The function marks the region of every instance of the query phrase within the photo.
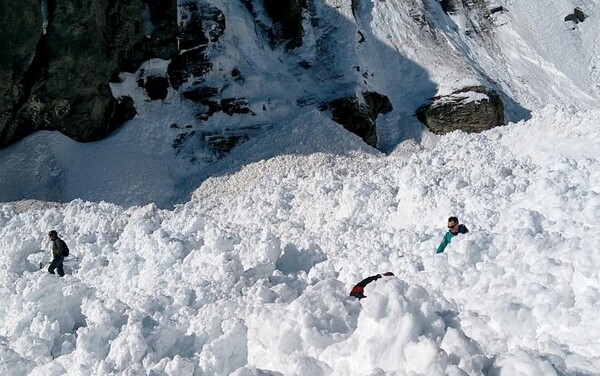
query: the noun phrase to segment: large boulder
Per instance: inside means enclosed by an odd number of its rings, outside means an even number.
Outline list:
[[[343,126],[344,128],[362,138],[364,142],[373,147],[377,147],[377,134],[375,121],[380,113],[387,113],[393,110],[392,106],[387,96],[374,92],[371,91],[362,93],[362,95],[353,95],[332,100],[327,103],[325,108],[331,111],[332,119]]]
[[[434,133],[439,134],[443,134],[457,130],[461,130],[467,132],[480,132],[504,124],[504,106],[499,96],[496,92],[489,90],[482,86],[473,86],[458,90],[449,95],[431,98],[431,102],[418,108],[416,112],[417,118],[429,128]]]
[[[0,34],[8,36],[9,54],[14,57],[7,61],[2,51],[0,74],[10,71],[16,78],[13,82],[2,80],[0,84],[0,93],[13,93],[13,97],[6,99],[2,96],[2,115],[0,115],[0,147],[14,142],[32,132],[40,129],[57,130],[78,141],[91,141],[103,138],[135,114],[131,100],[113,97],[109,84],[122,70],[133,71],[144,61],[153,57],[169,59],[176,53],[177,14],[174,0],[165,1],[151,0],[136,1],[86,0],[74,2],[65,0],[57,0],[49,3],[46,33],[42,36],[42,20],[40,15],[22,17],[17,8],[21,2],[0,2],[0,14],[17,14],[18,20],[9,20],[0,24]],[[23,14],[38,13],[40,8],[39,2],[27,3],[27,9],[22,10]],[[15,61],[14,55],[20,63],[15,66],[9,64]]]
[[[366,91],[362,93],[369,112],[369,116],[374,122],[380,114],[386,114],[393,111],[393,107],[388,97],[385,95],[372,91]]]

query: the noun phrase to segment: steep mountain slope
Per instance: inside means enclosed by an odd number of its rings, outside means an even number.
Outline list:
[[[598,74],[598,5],[590,2],[554,1],[550,4],[470,1],[455,2],[419,1],[353,1],[313,0],[300,3],[302,32],[282,31],[282,23],[273,21],[262,1],[179,1],[180,55],[171,61],[155,59],[145,62],[135,74],[121,73],[122,82],[112,85],[114,97],[131,96],[138,115],[107,139],[89,144],[79,144],[54,133],[39,132],[0,152],[0,170],[12,183],[0,187],[0,199],[5,201],[32,198],[65,202],[77,198],[129,205],[153,202],[164,208],[183,201],[208,176],[231,173],[248,163],[292,151],[289,141],[279,146],[280,133],[294,131],[290,139],[302,139],[302,144],[311,144],[314,140],[301,134],[326,122],[332,115],[332,101],[353,98],[362,103],[367,92],[386,96],[394,110],[375,115],[377,147],[388,154],[404,139],[421,140],[429,134],[414,116],[415,110],[432,96],[443,95],[469,85],[481,84],[499,92],[504,102],[507,122],[530,118],[531,112],[550,104],[577,110],[598,107]],[[563,19],[580,5],[588,18],[579,23]],[[261,149],[261,154],[246,154],[238,148],[243,142],[251,145],[246,150]],[[296,120],[301,116],[314,116],[313,121]],[[169,76],[171,84],[164,85],[160,77]],[[309,150],[318,151],[323,144],[317,143]],[[293,49],[288,48],[290,38],[294,39]],[[350,126],[360,120],[345,121]],[[258,145],[266,140],[268,147]]]
[[[39,132],[0,152],[0,200],[40,199],[0,203],[0,374],[23,375],[367,375],[600,375],[597,316],[600,299],[600,237],[600,123],[598,67],[599,4],[589,1],[516,2],[512,1],[300,1],[302,37],[269,17],[268,1],[179,1],[179,20],[190,35],[180,37],[180,53],[171,62],[153,58],[112,86],[115,96],[130,95],[139,114],[106,140],[81,145],[53,132]],[[420,126],[413,112],[430,97],[479,83],[500,92],[510,124],[473,135],[458,131],[440,137]],[[394,110],[376,116],[378,150],[337,123],[329,102],[342,98],[364,98],[366,91],[387,95]],[[38,266],[49,260],[47,232],[55,228],[72,249],[65,279],[49,274]],[[456,237],[444,253],[434,255],[449,215],[457,215],[471,233]],[[390,270],[396,275],[368,284],[362,301],[347,296],[352,286],[363,278]],[[588,17],[581,22],[564,20],[578,5]],[[161,87],[167,74],[178,81]]]

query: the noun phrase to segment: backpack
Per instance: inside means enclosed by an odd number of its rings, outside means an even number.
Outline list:
[[[63,246],[62,249],[62,256],[67,257],[65,256],[69,256],[70,252],[68,247],[65,242],[61,240]]]

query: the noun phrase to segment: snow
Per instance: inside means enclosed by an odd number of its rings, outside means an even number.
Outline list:
[[[415,11],[446,27],[441,45],[427,38],[433,31],[407,27],[413,18],[402,4],[390,0],[360,5],[356,25],[345,24],[331,33],[360,29],[391,48],[378,55],[381,45],[367,41],[362,54],[339,54],[339,67],[356,62],[380,68],[395,48],[408,58],[390,65],[388,88],[403,82],[395,69],[412,77],[402,84],[411,89],[390,96],[396,110],[377,122],[387,153],[369,147],[317,110],[296,111],[284,94],[262,121],[273,115],[276,121],[221,160],[192,165],[173,154],[170,143],[174,131],[163,124],[191,122],[192,109],[172,91],[163,103],[145,101],[131,74],[112,89],[117,93],[133,93],[140,115],[104,141],[81,145],[53,132],[39,132],[0,152],[0,339],[0,375],[224,375],[247,376],[300,375],[600,375],[600,352],[597,316],[600,303],[600,139],[597,70],[587,63],[598,61],[598,4],[554,0],[551,4],[504,1],[503,25],[495,29],[498,46],[479,45],[429,2],[412,2]],[[479,69],[530,111],[530,115],[477,135],[456,131],[443,136],[435,136],[409,122],[399,130],[418,100],[410,95],[440,94],[480,80]],[[259,87],[261,76],[282,83],[294,75],[270,60],[256,72],[257,107],[268,102],[269,87],[277,93],[310,91],[309,82]],[[40,270],[38,265],[51,257],[47,232],[55,228],[78,260],[66,262],[64,279]],[[471,230],[454,238],[443,254],[434,254],[452,214]],[[230,53],[250,64],[270,57],[258,39]],[[245,14],[228,2],[240,33],[226,37],[239,42],[255,39]],[[361,301],[348,296],[353,285],[365,277],[391,270],[395,275],[369,284]],[[320,4],[322,13],[339,9],[338,21],[352,17],[349,3],[329,0]],[[577,4],[591,17],[582,24],[570,25],[561,20]],[[165,61],[151,60],[144,67],[158,73],[165,69]],[[211,124],[216,128],[244,119],[222,117]],[[577,59],[572,42],[581,41],[585,58]],[[531,31],[545,23],[556,32]],[[471,63],[459,57],[468,50]],[[231,56],[221,57],[230,68]]]
[[[32,201],[2,204],[0,214],[1,295],[0,340],[3,373],[40,375],[77,374],[212,374],[265,375],[336,374],[511,375],[594,374],[600,371],[600,351],[596,315],[600,298],[598,243],[600,197],[598,148],[600,111],[567,112],[549,106],[527,121],[478,134],[453,133],[401,148],[390,155],[362,153],[351,157],[331,153],[289,154],[244,166],[238,173],[207,179],[188,202],[169,211],[151,205],[127,207],[76,200],[62,205]],[[37,268],[37,263],[49,257],[46,231],[56,228],[81,261],[67,266],[67,275],[61,279]],[[444,231],[446,216],[456,214],[472,231],[455,238],[444,254],[433,255]],[[367,276],[388,271],[396,274],[369,284],[361,302],[347,295],[353,284]],[[523,135],[536,136],[533,143]]]
[[[455,93],[446,97],[443,97],[442,102],[448,101],[448,102],[452,101],[456,101],[462,104],[468,104],[466,103],[485,101],[490,101],[489,97],[485,94],[472,91]]]

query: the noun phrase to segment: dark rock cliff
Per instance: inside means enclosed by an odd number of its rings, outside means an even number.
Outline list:
[[[75,2],[63,0],[48,1],[47,20],[42,19],[39,0],[20,2],[0,2],[0,12],[3,16],[0,31],[3,46],[0,50],[0,146],[8,145],[36,130],[57,130],[78,141],[91,141],[103,138],[125,121],[134,116],[133,100],[123,98],[113,98],[109,84],[110,80],[118,76],[119,71],[135,71],[143,61],[153,57],[168,59],[175,54],[177,44],[176,1],[139,0],[105,0],[95,1],[87,0]],[[44,21],[48,24],[43,32]]]
[[[20,2],[1,2],[0,47],[0,148],[9,145],[37,130],[56,130],[75,140],[83,142],[102,139],[136,114],[134,99],[127,97],[114,98],[110,85],[125,76],[121,72],[136,73],[137,86],[144,90],[148,101],[166,101],[170,92],[181,96],[182,100],[192,103],[195,120],[184,124],[164,124],[174,131],[173,143],[176,153],[206,144],[218,156],[224,155],[232,148],[280,119],[274,118],[269,111],[276,112],[277,103],[294,106],[302,112],[306,106],[326,111],[332,119],[373,147],[378,147],[377,116],[394,110],[390,99],[379,91],[386,90],[369,66],[359,47],[366,41],[378,45],[368,30],[370,4],[356,0],[342,6],[351,8],[351,18],[342,16],[341,12],[315,0],[243,0],[239,5],[251,33],[256,33],[256,41],[279,53],[276,65],[286,62],[286,71],[277,76],[283,86],[296,87],[296,94],[272,93],[256,84],[257,78],[272,77],[257,66],[264,63],[245,55],[232,39],[240,29],[233,28],[226,36],[227,20],[232,4],[218,2],[222,9],[207,0],[84,0],[75,2],[64,0],[42,0],[43,13],[39,1],[24,0]],[[466,102],[458,91],[453,98],[435,99],[419,111],[419,116],[432,131],[442,133],[452,129],[480,130],[503,122],[502,103],[497,95],[489,92],[488,101]],[[449,13],[468,8],[484,18],[493,11],[472,2],[453,0],[440,2],[444,10]],[[140,65],[153,57],[167,60],[164,70],[140,69]],[[219,125],[209,124],[214,116],[221,118]],[[238,13],[231,23],[240,22]],[[230,125],[223,115],[231,117]]]

